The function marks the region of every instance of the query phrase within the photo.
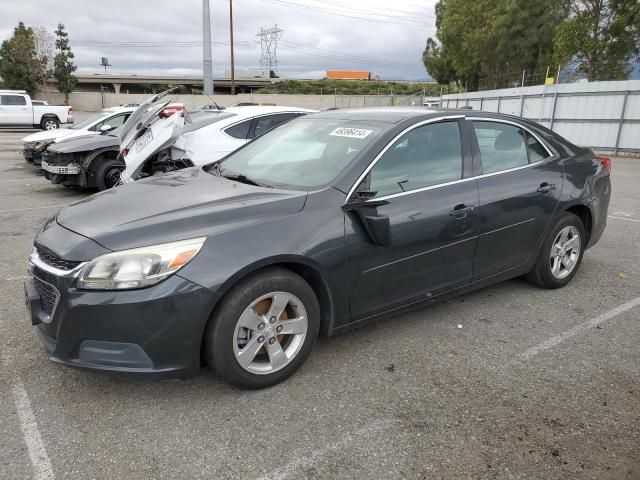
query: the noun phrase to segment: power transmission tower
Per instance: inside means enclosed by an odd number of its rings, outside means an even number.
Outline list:
[[[269,76],[277,76],[278,67],[277,56],[277,44],[282,35],[283,31],[276,25],[272,28],[267,29],[261,28],[260,32],[256,35],[260,43],[261,49],[260,67],[269,73]]]

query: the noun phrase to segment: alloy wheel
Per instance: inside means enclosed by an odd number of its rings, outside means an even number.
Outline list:
[[[233,337],[233,350],[237,361],[242,368],[254,374],[270,374],[282,369],[290,363],[300,351],[304,343],[308,329],[307,313],[303,304],[295,295],[285,292],[271,292],[256,299],[244,310],[237,322]]]
[[[553,243],[550,254],[550,267],[552,275],[556,278],[562,280],[572,273],[576,266],[580,257],[581,245],[580,233],[575,226],[570,225],[560,230]]]
[[[50,130],[57,129],[57,123],[53,120],[46,120],[44,124],[45,130]]]

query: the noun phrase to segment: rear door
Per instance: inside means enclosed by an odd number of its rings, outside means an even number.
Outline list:
[[[364,189],[374,193],[372,202],[385,202],[376,208],[376,214],[389,217],[392,239],[388,246],[373,245],[357,215],[348,211],[345,220],[347,249],[354,280],[350,295],[350,307],[353,321],[364,318],[413,302],[420,301],[470,283],[478,228],[478,193],[471,169],[462,167],[471,165],[470,152],[462,141],[461,124],[455,120],[427,124],[415,128],[396,140],[371,168],[363,181]]]
[[[11,125],[31,125],[33,122],[33,112],[31,106],[27,100],[25,95],[13,94],[2,94],[0,97],[0,123]]]
[[[480,223],[477,250],[474,266],[474,281],[513,269],[523,264],[536,249],[557,207],[563,184],[563,171],[552,151],[531,132],[514,122],[491,119],[475,119],[471,121],[475,135],[474,158],[479,175],[477,179],[480,203],[479,212]]]

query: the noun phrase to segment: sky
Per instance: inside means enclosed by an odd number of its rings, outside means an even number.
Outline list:
[[[434,0],[288,0],[233,0],[235,55],[236,69],[258,69],[260,64],[260,49],[256,35],[263,28],[270,28],[276,25],[283,30],[277,51],[280,76],[292,78],[323,78],[327,69],[354,69],[371,71],[386,80],[428,80],[421,58],[426,39],[435,33]],[[9,38],[20,20],[30,26],[43,25],[53,33],[59,21],[66,25],[79,74],[101,73],[100,58],[106,56],[111,64],[109,73],[168,75],[202,75],[202,0],[179,0],[125,1],[67,0],[55,2],[44,0],[0,0],[0,41]],[[229,0],[211,0],[214,77],[223,76],[230,63],[229,30]]]

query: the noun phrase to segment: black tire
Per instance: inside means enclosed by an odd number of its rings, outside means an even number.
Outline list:
[[[320,309],[316,295],[307,282],[300,276],[284,268],[272,268],[257,273],[242,281],[226,295],[212,316],[205,333],[205,351],[207,364],[225,381],[240,388],[255,389],[269,387],[282,381],[294,373],[304,362],[311,351],[320,327]],[[236,326],[241,315],[254,301],[271,292],[284,292],[294,295],[301,301],[307,314],[307,331],[300,350],[284,367],[271,373],[260,374],[252,373],[241,366],[234,352],[234,338]]]
[[[116,159],[103,159],[99,158],[94,161],[99,163],[95,171],[95,179],[97,187],[100,191],[106,190],[114,187],[119,182],[120,175],[125,168],[124,162]]]
[[[543,243],[540,251],[532,270],[524,277],[530,282],[542,288],[549,289],[561,288],[570,282],[577,272],[581,264],[585,249],[586,243],[586,232],[585,227],[581,219],[573,213],[566,212],[559,217]],[[563,278],[558,278],[552,274],[551,260],[550,256],[556,239],[561,231],[567,227],[575,227],[579,233],[580,249],[576,264],[568,275]]]
[[[41,119],[41,123],[40,126],[42,130],[50,130],[57,129],[60,127],[60,123],[58,119],[54,117],[45,117]]]

